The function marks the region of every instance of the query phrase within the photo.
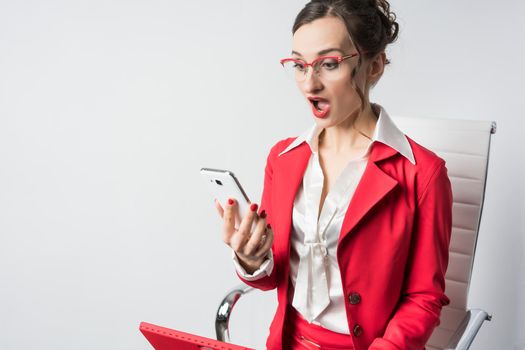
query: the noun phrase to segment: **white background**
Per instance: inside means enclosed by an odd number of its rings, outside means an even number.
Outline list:
[[[198,172],[202,166],[233,169],[255,202],[259,200],[267,151],[278,139],[299,134],[313,122],[310,111],[294,85],[284,77],[277,60],[290,54],[292,22],[304,1],[251,0],[209,1],[0,1],[0,349],[150,349],[137,327],[141,320],[214,337],[213,319],[218,303],[228,289],[239,283],[232,268],[229,249],[220,240],[220,222]],[[373,93],[372,100],[381,104],[393,115],[495,120],[499,126],[493,141],[485,204],[469,304],[488,310],[495,317],[481,329],[473,349],[525,349],[525,304],[524,247],[525,215],[525,174],[523,61],[524,51],[523,1],[396,0],[393,4],[401,26],[400,38],[387,52],[392,61]],[[274,292],[254,294],[239,303],[239,309],[232,321],[232,336],[237,342],[262,348],[270,317],[274,310]]]

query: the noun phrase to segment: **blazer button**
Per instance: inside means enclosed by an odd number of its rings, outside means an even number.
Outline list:
[[[356,324],[353,329],[353,332],[354,336],[359,337],[363,332],[363,331],[362,327],[358,324]]]
[[[360,294],[356,292],[352,292],[349,296],[349,300],[350,304],[355,305],[360,303],[361,299],[361,298]]]

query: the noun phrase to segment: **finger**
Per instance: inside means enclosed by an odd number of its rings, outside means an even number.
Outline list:
[[[223,239],[226,244],[231,245],[231,238],[235,231],[235,211],[237,208],[236,201],[232,199],[228,199],[223,212]]]
[[[239,233],[244,236],[247,240],[252,233],[253,225],[254,221],[258,220],[258,216],[257,212],[258,206],[256,203],[251,203],[249,207],[249,209],[244,215],[238,229]]]
[[[268,254],[268,253],[272,246],[274,238],[274,234],[272,229],[270,225],[268,224],[267,224],[264,242],[262,242],[260,247],[255,254],[255,258],[261,258]]]
[[[237,231],[232,237],[232,242],[235,246],[235,248],[232,244],[232,248],[237,251],[242,252],[244,251],[244,247],[249,238],[251,234],[252,224],[257,216],[257,212],[258,204],[252,203],[249,209],[243,218],[241,222]]]
[[[261,213],[254,230],[245,245],[243,251],[245,255],[251,255],[255,253],[261,245],[261,241],[266,234],[266,214],[264,210]]]
[[[221,218],[223,218],[224,214],[224,210],[221,205],[217,199],[214,199],[214,201],[215,207],[217,211]]]

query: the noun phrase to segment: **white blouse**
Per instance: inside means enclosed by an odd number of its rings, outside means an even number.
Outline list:
[[[294,289],[289,294],[289,301],[298,312],[308,321],[339,333],[349,334],[340,271],[337,259],[337,245],[343,220],[352,197],[365,169],[373,142],[382,142],[395,149],[415,164],[411,148],[406,137],[395,125],[384,109],[378,105],[380,113],[371,141],[363,156],[349,161],[326,196],[320,215],[318,211],[324,180],[324,176],[320,165],[318,151],[318,137],[322,130],[315,125],[291,143],[280,155],[286,153],[304,142],[308,144],[312,151],[302,182],[296,194],[293,209],[290,260],[290,278]],[[240,276],[251,281],[270,275],[273,270],[273,257],[270,250],[269,257],[257,271],[250,275],[240,265],[234,252],[232,252],[235,267]]]
[[[289,301],[302,315],[307,320],[336,332],[349,334],[344,303],[343,289],[341,283],[340,271],[337,260],[337,245],[345,213],[358,183],[364,171],[368,157],[368,149],[366,155],[360,158],[349,161],[328,193],[323,204],[320,215],[318,213],[324,178],[317,151],[313,152],[304,175],[302,185],[299,189],[294,202],[293,212],[290,259],[290,277],[294,288],[293,299]]]

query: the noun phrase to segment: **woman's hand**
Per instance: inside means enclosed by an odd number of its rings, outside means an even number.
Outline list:
[[[238,209],[237,202],[231,198],[224,209],[216,199],[214,204],[219,214],[223,219],[223,241],[233,249],[236,254],[241,265],[250,275],[259,268],[264,261],[273,243],[273,232],[269,224],[266,224],[266,215],[263,209],[260,216],[257,215],[257,204],[252,204],[250,209],[242,220],[237,230],[235,227],[235,219]],[[256,222],[253,232],[251,232],[252,224],[255,220]]]

